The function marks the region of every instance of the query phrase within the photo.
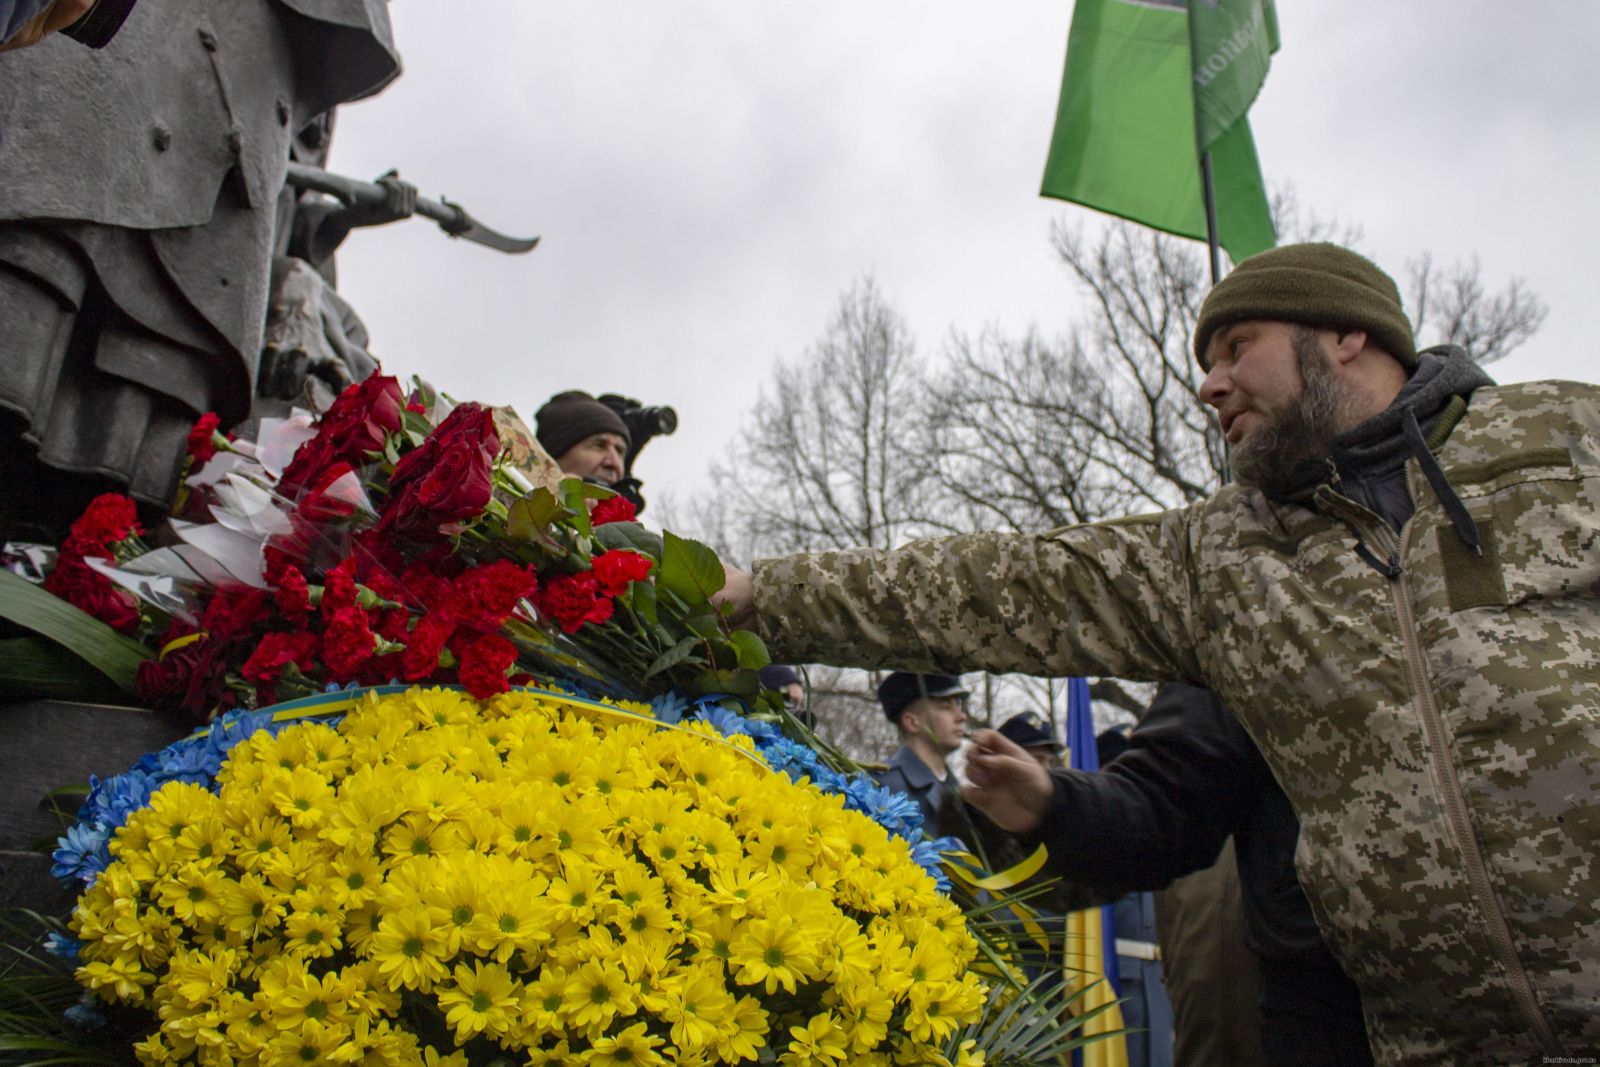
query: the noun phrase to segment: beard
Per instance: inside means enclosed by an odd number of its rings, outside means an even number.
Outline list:
[[[1345,427],[1346,414],[1354,406],[1350,389],[1336,377],[1317,341],[1315,331],[1301,327],[1294,331],[1293,344],[1302,387],[1298,396],[1280,413],[1262,419],[1262,424],[1230,450],[1230,466],[1236,483],[1259,489],[1271,499],[1283,499],[1300,481],[1296,474],[1304,463],[1327,456],[1332,439]]]

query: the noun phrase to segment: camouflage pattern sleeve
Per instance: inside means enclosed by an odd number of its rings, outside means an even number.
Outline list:
[[[916,541],[893,551],[847,550],[757,561],[753,570],[761,632],[778,660],[954,672],[977,670],[1057,675],[1106,675],[1135,679],[1198,680],[1193,621],[1192,515],[1181,510],[1029,535],[989,533]]]

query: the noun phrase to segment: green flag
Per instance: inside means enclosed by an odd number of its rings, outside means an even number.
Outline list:
[[[1198,130],[1217,129],[1218,121],[1234,113],[1209,144],[1220,243],[1235,262],[1274,245],[1275,237],[1259,164],[1244,114],[1261,83],[1249,84],[1254,51],[1240,33],[1257,26],[1269,52],[1276,43],[1276,27],[1269,0],[1192,0],[1202,52],[1192,52],[1190,15],[1182,0],[1078,0],[1074,10],[1057,120],[1044,175],[1041,194],[1075,202],[1175,234],[1206,240],[1206,225],[1200,173]],[[1200,71],[1191,62],[1191,54],[1202,54]],[[1260,77],[1265,75],[1265,55],[1259,63]]]
[[[1199,0],[1189,6],[1189,30],[1193,73],[1196,137],[1199,150],[1203,153],[1237,122],[1243,119],[1265,80],[1271,55],[1279,46],[1275,10],[1270,0]]]

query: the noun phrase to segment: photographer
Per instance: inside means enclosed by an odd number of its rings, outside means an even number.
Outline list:
[[[573,390],[556,394],[536,412],[536,438],[566,474],[610,487],[623,479],[625,459],[632,439],[628,427],[617,411],[585,392]]]
[[[640,480],[633,476],[633,462],[646,443],[656,435],[669,435],[676,430],[677,416],[671,407],[645,407],[635,400],[610,393],[597,397],[573,389],[554,395],[535,414],[537,440],[566,474],[610,488],[632,502],[641,514],[644,509]]]

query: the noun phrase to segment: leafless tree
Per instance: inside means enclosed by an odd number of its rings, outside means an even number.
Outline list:
[[[1492,294],[1486,292],[1478,258],[1442,269],[1435,268],[1432,256],[1426,253],[1408,262],[1407,302],[1420,343],[1430,344],[1447,343],[1461,346],[1476,362],[1487,363],[1504,357],[1531,338],[1540,329],[1549,310],[1536,294],[1529,292],[1520,278],[1513,278],[1503,290]]]
[[[922,419],[924,373],[910,330],[871,277],[860,278],[846,289],[819,339],[797,358],[780,362],[739,432],[737,458],[712,464],[712,492],[685,511],[689,529],[732,559],[746,561],[756,556],[860,546],[891,548],[925,532],[952,529],[928,495],[939,486],[931,467],[917,454],[915,428]],[[896,733],[880,712],[874,693],[879,673],[811,667],[810,700],[822,736],[857,759],[882,760],[894,747]]]
[[[737,459],[712,465],[713,494],[723,503],[723,526],[742,532],[763,551],[776,553],[860,546],[893,547],[924,528],[927,514],[921,492],[932,479],[915,454],[909,429],[920,419],[922,372],[912,337],[901,315],[885,301],[874,280],[866,276],[847,288],[821,338],[799,359],[781,361],[741,432]]]

